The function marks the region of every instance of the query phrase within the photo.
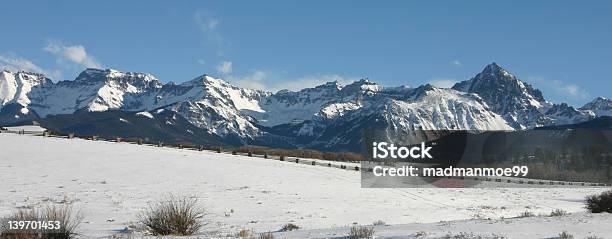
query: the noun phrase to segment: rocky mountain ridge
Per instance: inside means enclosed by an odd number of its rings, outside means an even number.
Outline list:
[[[519,79],[496,63],[492,63],[470,80],[460,82],[448,89],[425,85],[414,88],[404,87],[384,87],[372,81],[364,79],[345,85],[333,82],[295,92],[283,90],[276,93],[241,88],[206,74],[180,84],[169,83],[163,84],[152,74],[95,69],[86,69],[74,80],[54,83],[43,75],[34,73],[2,71],[0,75],[0,124],[14,124],[23,121],[43,121],[52,116],[91,112],[117,111],[146,113],[152,117],[164,111],[172,112],[202,131],[204,135],[213,135],[235,145],[252,144],[268,146],[304,147],[328,149],[348,147],[359,142],[362,130],[375,127],[402,132],[418,129],[465,129],[498,130],[526,129],[550,125],[578,123],[603,115],[612,115],[612,104],[610,100],[600,97],[578,109],[563,103],[555,104],[546,101],[540,91]],[[60,123],[56,120],[53,127],[59,127]]]

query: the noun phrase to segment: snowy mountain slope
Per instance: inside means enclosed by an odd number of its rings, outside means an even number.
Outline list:
[[[242,112],[263,112],[258,103],[260,99],[269,95],[271,93],[256,90],[244,89],[234,86],[222,80],[204,75],[179,85],[164,86],[161,91],[154,95],[155,99],[148,109],[152,109],[162,107],[177,112],[187,119],[193,124],[210,132],[224,137],[229,135],[238,137],[251,139],[261,134],[260,130],[253,124],[253,119]]]
[[[288,123],[294,123],[309,120],[331,120],[353,110],[359,109],[362,105],[362,98],[377,94],[383,87],[373,82],[364,79],[345,86],[341,85],[337,82],[331,82],[312,88],[307,88],[297,92],[285,91],[281,91],[266,98],[260,103],[264,111],[257,114],[252,114],[258,121],[259,125],[272,126]]]
[[[94,112],[111,110],[144,111],[167,107],[178,112],[195,125],[205,129],[212,133],[223,136],[230,134],[234,134],[240,137],[254,137],[259,133],[257,129],[250,121],[249,117],[240,113],[242,111],[261,111],[256,100],[270,93],[235,87],[221,80],[204,75],[179,85],[170,84],[164,85],[152,75],[144,73],[122,72],[110,69],[105,70],[93,69],[86,69],[73,81],[62,81],[55,84],[46,78],[38,79],[41,75],[3,72],[4,79],[0,80],[2,92],[3,103],[17,102],[29,108],[42,117],[46,117],[50,115],[71,114],[78,111]],[[33,92],[31,88],[45,82],[45,89]],[[35,99],[33,103],[28,97]]]
[[[12,73],[7,70],[0,72],[0,107],[11,103],[15,103],[23,106],[27,106],[32,102],[29,97],[33,96],[36,97],[41,88],[52,84],[51,80],[47,78],[42,74],[23,72]]]
[[[398,133],[406,133],[412,130],[451,129],[509,130],[513,129],[501,116],[489,110],[486,104],[477,95],[460,92],[450,89],[442,89],[429,85],[425,85],[412,90],[401,99],[385,98],[374,98],[378,103],[369,102],[366,106],[340,117],[322,131],[321,136],[313,140],[312,147],[330,149],[341,147],[345,149],[354,151],[359,150],[362,130],[375,129]]]
[[[597,98],[581,107],[580,110],[587,111],[591,112],[597,116],[612,116],[612,100],[602,97],[597,97]]]
[[[332,147],[337,144],[348,144],[359,140],[361,130],[374,126],[400,132],[417,129],[492,129],[499,130],[532,128],[540,126],[577,123],[591,119],[599,114],[607,114],[610,110],[610,100],[603,98],[597,99],[578,110],[566,104],[553,104],[545,100],[540,91],[523,82],[497,64],[493,63],[485,67],[483,71],[470,80],[458,83],[451,89],[441,89],[428,85],[415,88],[403,87],[384,87],[366,79],[360,80],[347,85],[332,82],[294,92],[285,90],[275,93],[241,88],[207,75],[203,75],[181,84],[168,83],[163,84],[151,74],[112,70],[86,69],[74,80],[54,83],[40,74],[3,72],[0,76],[0,124],[12,124],[19,121],[40,121],[51,115],[72,114],[76,112],[102,112],[112,110],[135,112],[152,112],[162,109],[177,113],[190,123],[210,134],[221,137],[233,144],[251,144],[272,146],[285,145],[292,147]]]
[[[546,110],[544,114],[548,119],[548,123],[545,125],[557,125],[574,124],[574,123],[587,121],[594,118],[595,114],[588,111],[578,110],[570,106],[565,103],[555,104]]]
[[[104,111],[114,109],[122,109],[129,110],[140,109],[142,102],[140,96],[143,93],[156,90],[162,87],[161,82],[152,75],[143,73],[121,72],[110,69],[105,70],[91,69],[87,69],[80,74],[74,81],[61,81],[54,85],[53,88],[44,95],[44,103],[33,108],[43,117],[49,115],[66,114],[70,114],[78,110],[87,111]]]
[[[22,71],[14,73],[7,71],[2,71],[0,74],[0,122],[4,122],[6,124],[13,124],[21,122],[27,122],[35,120],[39,118],[38,114],[29,108],[31,104],[36,105],[37,103],[42,101],[42,96],[47,89],[54,84],[42,74],[23,72]]]

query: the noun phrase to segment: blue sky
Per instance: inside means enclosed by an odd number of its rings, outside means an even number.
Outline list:
[[[612,68],[612,1],[327,1],[25,1],[11,1],[2,3],[0,49],[0,67],[43,72],[55,80],[71,80],[86,67],[99,67],[152,73],[164,82],[182,82],[206,73],[243,86],[276,90],[283,88],[295,89],[331,80],[346,82],[364,77],[388,86],[404,85],[415,86],[429,82],[442,85],[471,78],[487,64],[495,61],[525,81],[542,90],[547,99],[579,106],[597,96],[611,97],[612,79],[610,72]]]

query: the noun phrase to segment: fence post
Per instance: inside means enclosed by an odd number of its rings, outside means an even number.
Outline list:
[[[143,140],[139,138],[137,142],[139,144],[137,145],[142,145],[143,144]]]

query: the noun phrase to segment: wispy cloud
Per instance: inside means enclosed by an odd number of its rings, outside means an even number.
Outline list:
[[[270,89],[266,86],[265,82],[268,75],[267,73],[261,70],[254,70],[254,71],[247,75],[243,76],[235,76],[231,75],[227,77],[227,80],[236,85],[245,88],[262,90],[266,90]]]
[[[533,82],[538,83],[544,87],[553,89],[557,93],[569,98],[578,99],[587,99],[591,96],[586,90],[575,84],[568,83],[558,80],[551,80],[544,77],[538,76],[530,76],[526,79]]]
[[[232,73],[232,62],[230,61],[224,61],[222,62],[216,66],[216,70],[220,73],[224,75],[227,75]]]
[[[79,65],[88,68],[102,68],[102,64],[97,61],[94,57],[88,54],[84,46],[80,45],[65,45],[60,42],[49,42],[47,46],[42,49],[45,51],[53,54],[57,56],[58,62],[68,61]]]
[[[223,55],[228,45],[227,41],[224,38],[218,31],[221,21],[217,18],[206,12],[202,11],[196,11],[194,15],[194,20],[200,31],[203,32],[207,40],[208,41],[215,45],[216,50],[218,55]]]
[[[453,66],[458,67],[464,66],[463,65],[463,63],[461,61],[457,60],[454,60],[450,62]]]
[[[442,88],[450,88],[459,81],[455,80],[457,79],[447,78],[433,78],[435,79],[431,79],[428,83],[434,86]]]
[[[6,55],[0,54],[0,69],[4,70],[4,69],[15,72],[18,71],[25,71],[30,72],[39,73],[43,74],[52,79],[59,79],[61,76],[61,72],[58,70],[51,70],[45,69],[39,66],[33,62],[27,59],[16,56]]]

